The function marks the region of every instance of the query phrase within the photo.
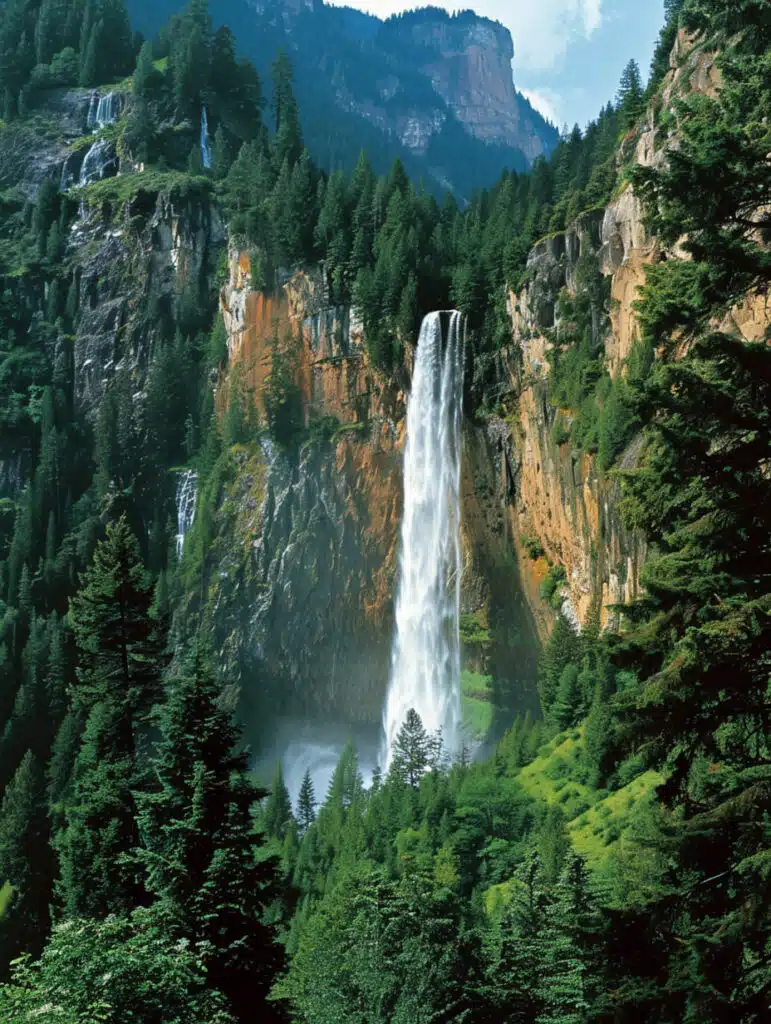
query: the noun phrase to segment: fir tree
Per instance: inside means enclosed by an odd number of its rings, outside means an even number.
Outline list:
[[[248,756],[238,749],[239,732],[220,704],[221,690],[197,653],[182,675],[170,681],[169,696],[159,718],[161,737],[152,765],[157,784],[153,792],[140,796],[139,827],[144,843],[135,856],[147,869],[147,887],[157,900],[153,912],[169,934],[183,938],[202,950],[210,985],[225,994],[238,1021],[252,1020],[258,1006],[261,1020],[283,1020],[282,1012],[265,1001],[283,963],[272,929],[262,923],[263,913],[275,895],[276,875],[274,862],[259,856],[260,838],[254,828],[253,813],[261,794],[250,782]]]
[[[88,718],[74,765],[71,795],[66,806],[63,828],[56,840],[60,863],[59,897],[65,917],[103,918],[110,914],[125,914],[145,901],[141,874],[128,855],[136,848],[139,838],[136,822],[135,794],[138,782],[131,735],[131,722],[125,707],[116,702],[100,702],[93,706]]]
[[[394,742],[390,776],[416,789],[429,766],[430,754],[430,739],[417,712],[413,709],[409,709],[405,721],[401,727]]]
[[[292,817],[291,799],[284,781],[282,768],[280,760],[276,765],[269,796],[266,802],[262,817],[263,824],[266,834],[276,839],[283,840]]]
[[[88,709],[100,701],[108,701],[125,712],[124,722],[132,726],[145,718],[160,692],[160,678],[163,662],[164,640],[150,614],[153,600],[153,585],[140,560],[138,543],[124,516],[117,522],[108,525],[105,539],[98,544],[91,565],[82,578],[80,590],[71,600],[70,618],[78,651],[77,685],[74,692],[75,707]],[[133,737],[126,737],[126,751],[133,750]]]
[[[314,788],[310,769],[307,769],[304,775],[298,798],[298,805],[296,819],[300,829],[300,834],[304,835],[316,819],[316,804]]]
[[[49,825],[44,771],[40,763],[28,751],[4,794],[0,816],[0,883],[11,887],[10,896],[0,919],[0,972],[5,973],[11,961],[23,953],[39,954],[49,927],[49,907],[56,864],[49,842]]]

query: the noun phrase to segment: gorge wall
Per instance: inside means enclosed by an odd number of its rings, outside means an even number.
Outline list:
[[[330,307],[322,271],[296,273],[285,282],[278,297],[252,291],[249,254],[234,249],[229,257],[229,279],[220,296],[230,355],[228,375],[218,384],[218,401],[224,415],[234,387],[246,389],[264,423],[265,400],[277,351],[291,362],[292,375],[299,392],[307,438],[298,450],[285,450],[266,440],[234,454],[230,490],[218,513],[217,567],[209,596],[225,668],[244,682],[244,703],[268,691],[285,711],[333,720],[379,721],[389,668],[402,501],[402,454],[405,437],[406,395],[397,382],[387,380],[372,367],[355,313],[344,307]],[[520,703],[532,705],[536,638],[513,571],[502,495],[497,432],[468,421],[464,429],[463,482],[463,610],[492,635],[491,658],[497,670],[522,683]]]

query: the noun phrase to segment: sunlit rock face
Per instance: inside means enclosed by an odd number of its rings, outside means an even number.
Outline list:
[[[209,602],[214,612],[218,649],[228,678],[239,681],[246,720],[261,721],[264,705],[298,717],[379,724],[390,671],[404,502],[403,479],[406,409],[415,357],[410,346],[398,381],[387,379],[372,366],[356,310],[330,305],[321,271],[292,274],[275,296],[252,290],[249,254],[232,250],[221,305],[228,336],[229,372],[217,385],[217,404],[224,417],[234,385],[246,390],[262,423],[276,337],[288,348],[309,439],[294,453],[264,439],[231,453],[235,464],[217,518],[216,565]],[[458,484],[460,505],[461,611],[509,622],[511,642],[496,652],[501,674],[510,674],[519,648],[518,671],[532,678],[534,651],[530,614],[521,597],[505,511],[507,474],[498,436],[468,420],[463,435],[464,461]]]
[[[505,168],[522,170],[556,147],[559,133],[538,114],[515,88],[512,76],[513,41],[507,27],[467,10],[452,15],[436,6],[407,12],[385,21],[360,11],[315,0],[225,0],[217,6],[216,18],[234,29],[239,50],[253,60],[263,80],[270,81],[270,64],[279,49],[287,52],[292,62],[305,142],[318,164],[328,170],[342,167],[352,169],[363,148],[379,173],[386,173],[397,156],[403,161],[409,175],[439,196],[449,189],[460,199],[470,199],[476,188],[493,186]],[[129,0],[127,6],[135,22],[149,39],[161,28],[167,14],[138,0]]]

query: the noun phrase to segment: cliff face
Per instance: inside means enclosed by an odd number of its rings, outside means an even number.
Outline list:
[[[644,538],[625,527],[619,512],[620,487],[614,476],[599,472],[596,458],[559,441],[553,429],[558,412],[551,401],[548,331],[558,324],[557,298],[563,289],[573,296],[582,286],[578,265],[587,260],[606,281],[609,303],[592,324],[592,334],[604,352],[604,361],[611,378],[623,373],[639,329],[634,307],[645,281],[645,267],[663,255],[658,240],[651,236],[644,221],[642,205],[630,185],[622,189],[605,209],[583,215],[567,231],[539,242],[529,254],[527,286],[508,300],[512,324],[512,348],[500,354],[499,377],[517,409],[507,446],[513,480],[509,509],[513,538],[534,538],[549,561],[566,569],[562,610],[579,626],[598,603],[604,625],[616,618],[609,606],[630,602],[641,594],[640,576],[647,553]],[[668,147],[676,144],[676,134],[658,128],[660,110],[669,108],[678,92],[699,92],[713,96],[721,81],[714,57],[681,30],[671,56],[671,69],[643,126],[623,142],[618,159],[620,169],[629,159],[643,166],[656,166],[665,160]],[[762,340],[771,322],[768,296],[749,295],[717,326],[747,341]],[[543,637],[547,635],[553,615],[539,599],[537,584],[547,571],[546,559],[531,563],[522,551],[523,584]],[[631,441],[616,465],[622,470],[636,467],[643,448],[641,436]],[[668,257],[683,257],[679,247]]]
[[[122,210],[117,220],[106,220],[100,207],[84,208],[68,242],[68,255],[78,263],[79,312],[75,339],[76,403],[90,415],[95,414],[111,376],[120,368],[130,371],[140,392],[147,368],[162,333],[162,318],[157,314],[177,302],[185,287],[212,288],[218,257],[226,242],[226,229],[220,213],[206,193],[182,196],[174,191],[153,191],[139,192]]]
[[[320,166],[330,169],[353,166],[364,148],[378,173],[386,173],[396,156],[402,159],[409,174],[440,195],[451,189],[458,197],[469,198],[475,188],[492,186],[504,168],[524,169],[540,155],[549,153],[558,142],[557,129],[547,123],[513,87],[511,63],[513,48],[510,32],[500,24],[466,11],[453,16],[435,7],[409,12],[385,21],[349,8],[328,5],[319,0],[226,0],[217,7],[215,18],[232,27],[240,50],[253,60],[264,82],[270,82],[270,63],[280,49],[287,52],[292,61],[305,141]],[[158,31],[174,3],[149,9],[144,0],[128,0],[132,19],[148,36]]]
[[[424,54],[420,67],[436,94],[470,134],[484,142],[510,147],[524,153],[530,163],[552,148],[535,115],[514,87],[511,67],[514,51],[511,34],[502,24],[468,14],[453,19],[441,17],[438,12],[426,11],[404,20],[404,27],[394,29],[389,35],[397,40],[407,40]]]
[[[334,720],[378,722],[388,677],[402,505],[402,453],[405,436],[405,395],[372,368],[357,319],[347,308],[329,308],[321,273],[298,273],[288,280],[277,298],[251,291],[248,254],[235,251],[230,254],[230,278],[220,297],[230,349],[229,375],[218,384],[218,404],[224,415],[233,386],[245,388],[264,422],[264,398],[276,347],[292,354],[292,376],[300,391],[307,438],[298,450],[283,450],[267,439],[232,454],[231,479],[217,513],[217,538],[209,604],[213,609],[218,642],[229,677],[240,679],[247,715],[255,716],[266,697],[273,710]],[[534,630],[518,584],[505,514],[507,480],[498,433],[468,422],[464,431],[463,485],[463,609],[492,632],[492,664],[514,686],[531,682],[534,668]]]

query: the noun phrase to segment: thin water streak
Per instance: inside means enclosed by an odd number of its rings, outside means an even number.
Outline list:
[[[185,470],[179,474],[176,496],[176,500],[178,523],[178,532],[176,538],[177,557],[181,559],[184,548],[185,538],[194,521],[197,501],[198,481],[197,473],[192,470]]]

